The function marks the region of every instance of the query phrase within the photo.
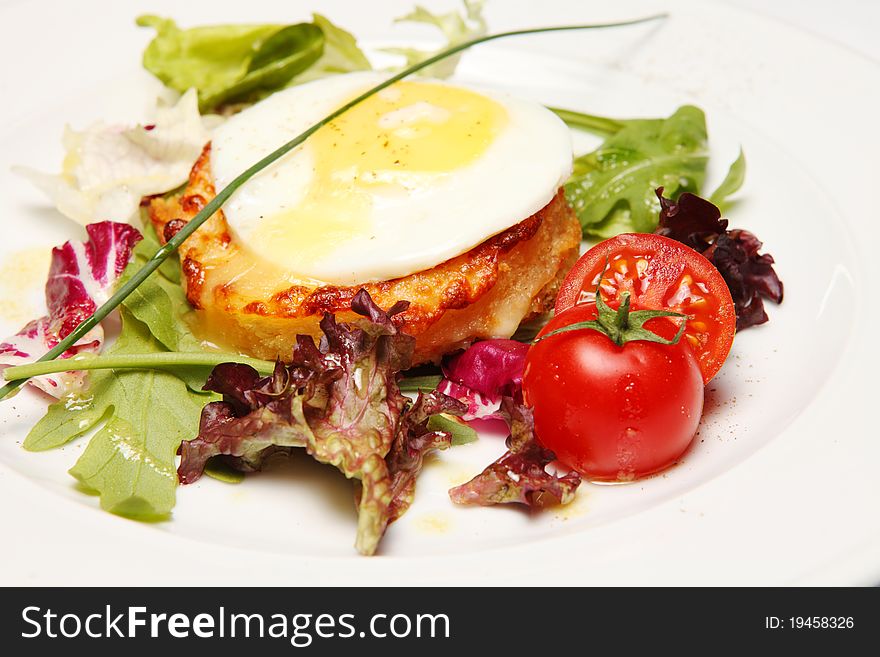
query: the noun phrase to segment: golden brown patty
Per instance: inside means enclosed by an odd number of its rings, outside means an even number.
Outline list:
[[[399,300],[411,301],[409,309],[394,318],[401,329],[417,338],[415,364],[438,361],[443,355],[466,345],[478,338],[510,337],[521,321],[551,309],[560,282],[577,257],[581,228],[560,189],[551,202],[537,213],[461,255],[426,270],[392,280],[347,287],[310,283],[292,278],[290,274],[243,251],[232,238],[220,210],[180,247],[184,286],[188,299],[198,313],[197,331],[204,338],[249,355],[266,359],[287,358],[298,333],[320,336],[319,321],[325,312],[336,313],[343,322],[357,318],[350,310],[350,300],[361,287],[365,288],[380,307],[387,308]],[[201,209],[215,194],[210,166],[210,143],[192,169],[188,186],[181,195],[148,200],[149,215],[161,239],[166,240]]]

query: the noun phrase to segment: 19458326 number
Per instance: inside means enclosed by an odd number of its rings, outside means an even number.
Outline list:
[[[854,628],[854,618],[851,616],[808,616],[806,617],[794,616],[785,619],[774,616],[767,616],[765,619],[765,628],[770,629],[850,629]]]
[[[792,629],[851,629],[855,626],[853,617],[838,617],[812,616],[810,617],[790,617],[789,622]]]

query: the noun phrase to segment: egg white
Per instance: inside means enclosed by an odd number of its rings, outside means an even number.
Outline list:
[[[541,105],[500,93],[479,91],[505,109],[507,121],[477,159],[451,171],[395,174],[391,185],[379,185],[371,195],[367,226],[349,232],[336,230],[331,243],[316,253],[303,244],[315,230],[303,231],[302,248],[266,249],[261,233],[267,220],[306,200],[314,181],[316,154],[310,140],[249,180],[226,203],[223,211],[234,239],[242,246],[305,279],[338,285],[349,285],[397,278],[430,268],[460,254],[525,219],[547,205],[571,172],[572,148],[570,132],[560,119]],[[234,116],[216,131],[212,142],[211,163],[216,189],[221,189],[245,169],[358,94],[384,78],[376,73],[356,73],[323,79],[281,91]],[[383,127],[398,126],[405,130],[408,120],[444,121],[443,109],[415,102],[382,116]],[[343,181],[347,173],[341,170],[333,174]],[[299,227],[291,224],[289,230],[295,237]],[[430,84],[453,86],[433,80]],[[394,86],[386,92],[393,98]],[[337,218],[328,216],[328,226]]]

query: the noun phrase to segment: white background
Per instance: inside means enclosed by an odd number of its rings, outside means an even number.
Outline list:
[[[872,0],[713,0],[757,12],[765,16],[770,16],[853,49],[876,60],[880,60],[880,39],[877,39],[877,31],[880,26],[880,1]],[[28,1],[29,0],[0,0],[0,7]],[[487,0],[491,2],[503,2],[503,0]],[[670,0],[670,7],[674,5],[675,0]]]
[[[763,15],[775,18],[855,50],[876,60],[880,60],[880,41],[877,37],[877,32],[880,27],[880,1],[871,0],[724,0],[727,4],[751,10]]]

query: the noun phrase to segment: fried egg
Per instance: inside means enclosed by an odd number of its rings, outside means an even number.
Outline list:
[[[572,152],[570,132],[560,119],[541,105],[500,93],[482,91],[432,80],[401,81],[375,94],[316,132],[310,139],[246,182],[226,203],[223,210],[232,237],[241,248],[305,280],[318,284],[349,285],[395,279],[431,268],[469,250],[545,207],[571,172]],[[383,79],[378,73],[357,73],[326,78],[282,91],[232,117],[214,133],[210,158],[216,190],[224,187],[249,166]]]

